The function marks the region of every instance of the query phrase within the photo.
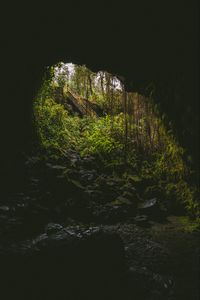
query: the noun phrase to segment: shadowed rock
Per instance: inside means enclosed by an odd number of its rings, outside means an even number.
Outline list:
[[[60,299],[112,299],[111,296],[115,295],[116,300],[120,294],[122,286],[121,279],[125,267],[124,260],[124,249],[122,241],[117,234],[105,232],[99,227],[92,227],[85,229],[78,227],[68,227],[60,230],[57,223],[53,231],[49,230],[37,237],[33,240],[24,242],[18,245],[11,245],[0,249],[1,271],[1,283],[3,288],[1,291],[2,299],[27,299],[31,300]],[[58,230],[56,233],[56,226]]]

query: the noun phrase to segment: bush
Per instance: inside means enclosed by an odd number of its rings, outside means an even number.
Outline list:
[[[41,105],[41,101],[37,101],[34,108],[37,129],[39,138],[42,146],[43,147],[50,152],[56,150],[59,152],[65,151],[69,149],[76,149],[78,144],[79,136],[79,117],[70,117],[67,112],[61,104],[57,104],[53,99],[46,99]]]
[[[81,153],[82,156],[91,155],[96,155],[103,160],[111,160],[115,156],[123,149],[122,138],[122,134],[123,130],[119,122],[119,116],[114,117],[112,121],[111,116],[107,116],[97,120],[95,119],[89,124],[88,128],[84,131],[82,136],[83,140],[82,148]]]
[[[177,142],[171,132],[167,131],[161,119],[156,115],[151,115],[151,121],[157,131],[153,133],[153,137],[151,141],[147,139],[152,136],[147,130],[147,122],[144,116],[138,124],[134,123],[131,116],[126,116],[122,113],[112,116],[108,115],[104,117],[100,118],[85,117],[81,118],[70,115],[63,105],[56,103],[51,95],[51,91],[46,83],[43,92],[40,92],[34,104],[34,110],[37,129],[42,148],[51,156],[56,154],[56,158],[60,158],[64,154],[71,150],[76,151],[81,157],[94,156],[101,167],[105,169],[109,169],[111,172],[116,171],[125,177],[131,178],[143,188],[142,196],[145,198],[151,197],[153,193],[157,193],[161,199],[170,202],[174,201],[184,207],[192,215],[200,219],[200,207],[198,199],[198,192],[192,187],[187,182],[191,172],[184,161],[184,150]],[[125,137],[125,128],[126,121],[128,126],[128,133]]]

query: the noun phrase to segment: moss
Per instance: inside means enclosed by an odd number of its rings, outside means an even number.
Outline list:
[[[199,229],[200,223],[199,224],[198,220],[193,220],[191,219],[187,216],[181,216],[177,218],[183,231],[190,233],[195,231]]]

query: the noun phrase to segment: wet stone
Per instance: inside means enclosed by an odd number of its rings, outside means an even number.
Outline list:
[[[8,212],[10,209],[8,206],[4,205],[2,206],[0,206],[0,211],[4,212]]]
[[[63,226],[59,224],[54,223],[50,223],[46,225],[45,230],[45,231],[48,235],[51,234],[58,232],[58,231],[63,229]]]

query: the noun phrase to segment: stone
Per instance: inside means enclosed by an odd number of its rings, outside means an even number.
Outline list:
[[[145,226],[145,227],[150,225],[148,221],[148,216],[144,215],[137,215],[137,216],[133,218],[134,222],[135,222],[139,225],[141,226]]]
[[[7,212],[11,209],[7,206],[5,205],[1,206],[0,207],[0,211]]]
[[[160,205],[157,199],[158,198],[153,198],[144,201],[138,204],[138,208],[139,214],[146,215],[150,218],[148,219],[154,220],[160,222],[164,221],[166,217],[166,211],[162,210]]]
[[[155,198],[147,200],[142,203],[141,202],[138,206],[139,209],[147,209],[152,207],[156,205],[157,204],[157,200],[158,199]]]
[[[121,289],[120,280],[125,268],[125,263],[124,246],[122,240],[117,234],[110,232],[106,232],[100,227],[91,227],[71,226],[59,229],[61,225],[50,223],[46,227],[57,231],[51,234],[43,233],[32,240],[27,240],[23,242],[15,244],[11,244],[4,248],[0,248],[1,280],[1,297],[5,300],[17,299],[26,300],[28,299],[33,300],[37,299],[41,300],[70,299],[104,299],[109,300],[112,294],[117,299],[118,290]]]
[[[50,234],[52,234],[61,230],[63,227],[62,225],[54,223],[48,223],[45,228],[45,232],[49,235]]]

